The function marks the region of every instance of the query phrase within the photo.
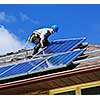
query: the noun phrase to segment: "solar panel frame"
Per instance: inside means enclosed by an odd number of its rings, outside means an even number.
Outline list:
[[[88,38],[84,37],[78,37],[80,38],[76,37],[78,38],[74,38],[62,39],[58,39],[53,41],[53,42],[60,41],[71,40],[81,39],[86,40]]]

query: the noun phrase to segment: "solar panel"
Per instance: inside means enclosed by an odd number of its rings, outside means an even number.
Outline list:
[[[86,50],[77,50],[75,51],[69,52],[59,53],[61,54],[56,54],[52,56],[47,57],[49,58],[43,59],[37,59],[21,63],[13,65],[2,67],[0,69],[0,80],[5,79],[16,77],[24,75],[27,75],[33,73],[40,72],[46,70],[54,69],[56,68],[63,67],[63,66],[68,64],[78,56]]]
[[[63,53],[61,53],[54,56],[54,55],[50,57],[40,64],[36,66],[36,68],[34,68],[29,71],[30,73],[34,73],[36,70],[37,72],[40,71],[40,70],[35,69],[38,68],[43,70],[56,69],[54,68],[64,67],[62,66],[67,65],[72,61],[78,56],[84,52],[86,50],[84,49],[85,50],[81,49],[83,50],[78,50],[74,51],[67,53],[69,52],[65,53],[67,52]]]
[[[58,40],[51,43],[49,44],[51,45],[49,45],[41,51],[38,53],[36,54],[38,55],[49,54],[53,53],[57,53],[66,52],[73,49],[83,42],[84,40],[85,42],[86,38],[75,38],[77,39],[73,39],[59,40],[58,42]]]
[[[0,70],[0,78],[3,78],[7,77],[8,78],[12,76],[17,76],[15,75],[19,76],[21,74],[25,74],[26,73],[33,68],[43,61],[43,59],[37,59],[39,60],[35,60],[21,63],[13,65],[12,65],[5,67],[1,67]]]

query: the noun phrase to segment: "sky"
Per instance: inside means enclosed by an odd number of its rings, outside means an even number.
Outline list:
[[[54,34],[55,35],[50,36],[49,41],[57,40],[58,39],[75,38],[86,37],[89,44],[95,44],[100,45],[100,4],[96,5],[95,4],[91,5],[87,4],[1,4],[0,7],[0,55],[3,54],[10,52],[13,52],[23,48],[26,40],[32,33],[35,29],[43,28],[45,27],[49,27],[54,24],[57,24],[59,27],[59,32]]]

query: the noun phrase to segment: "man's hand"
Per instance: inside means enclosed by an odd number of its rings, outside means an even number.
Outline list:
[[[26,41],[25,45],[26,47],[29,43],[29,39],[28,41]]]
[[[31,37],[29,37],[25,44],[25,46],[29,46],[28,45],[31,40]]]

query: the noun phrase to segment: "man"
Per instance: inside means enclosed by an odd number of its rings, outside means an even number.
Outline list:
[[[30,42],[34,43],[36,46],[34,48],[33,55],[37,53],[38,52],[40,48],[42,48],[46,47],[49,43],[48,39],[50,35],[51,35],[56,32],[58,32],[58,28],[59,29],[57,25],[53,25],[49,28],[44,28],[33,31],[32,35],[29,37],[26,43],[27,46],[29,43]]]

